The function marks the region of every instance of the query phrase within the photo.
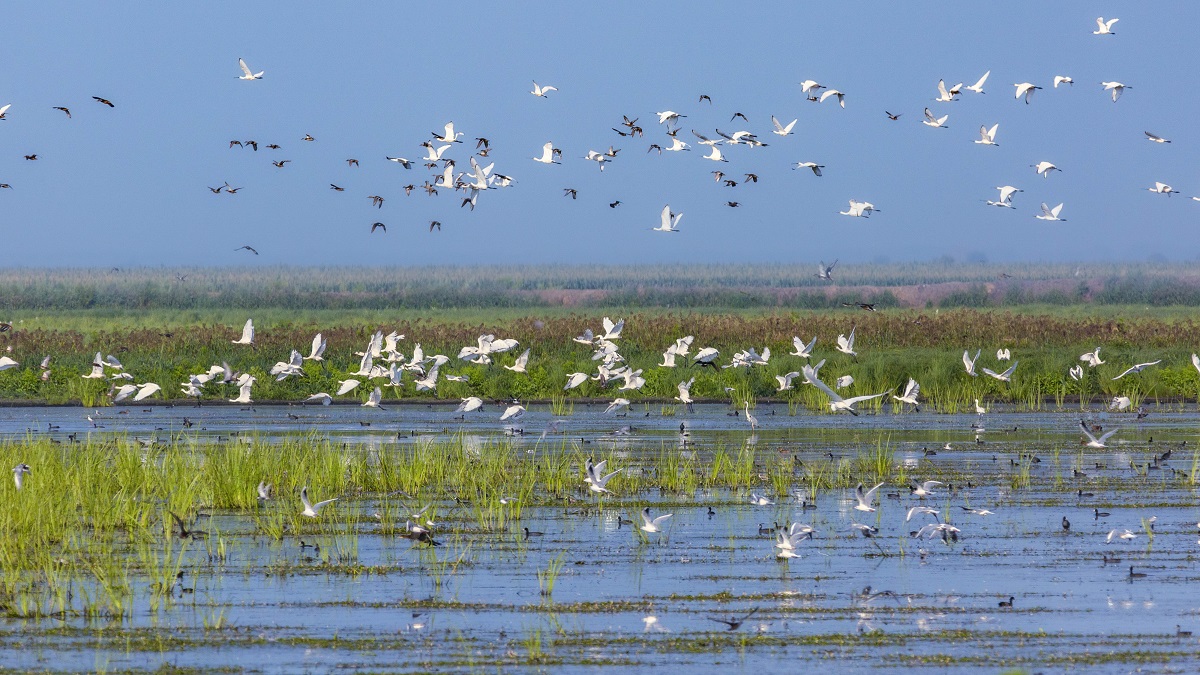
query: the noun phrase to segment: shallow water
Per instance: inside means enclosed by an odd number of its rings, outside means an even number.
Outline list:
[[[1193,481],[1200,414],[1176,411],[1087,416],[1117,433],[1103,449],[1080,449],[1079,411],[1050,413],[799,415],[760,404],[756,432],[725,406],[697,406],[664,416],[657,407],[636,406],[623,418],[579,406],[543,439],[551,414],[535,407],[508,429],[494,405],[460,420],[450,407],[401,407],[380,411],[352,407],[48,408],[0,408],[0,437],[122,435],[165,443],[179,437],[217,443],[242,435],[269,440],[308,434],[350,444],[381,446],[462,437],[466,443],[507,437],[517,452],[562,444],[623,449],[631,466],[663,449],[685,447],[703,456],[719,446],[791,453],[802,462],[843,457],[886,443],[909,479],[940,475],[948,484],[921,501],[901,483],[882,486],[874,514],[855,511],[852,489],[815,494],[816,509],[802,509],[797,499],[756,507],[742,491],[623,495],[598,499],[580,491],[570,503],[525,507],[520,525],[545,534],[525,540],[520,531],[484,532],[448,494],[438,501],[438,549],[380,532],[374,496],[338,503],[338,514],[360,513],[351,526],[329,523],[276,543],[255,532],[252,514],[219,511],[197,526],[220,532],[231,548],[224,563],[205,564],[206,543],[189,544],[184,591],[156,613],[142,600],[125,623],[102,625],[82,620],[0,623],[0,653],[9,667],[72,670],[231,666],[266,672],[331,669],[484,671],[496,668],[561,672],[666,665],[716,673],[734,668],[775,670],[818,659],[854,673],[891,665],[904,671],[1016,667],[1055,671],[1082,666],[1089,672],[1194,672],[1200,668],[1196,637],[1176,637],[1176,625],[1200,629],[1198,498]],[[773,534],[759,534],[760,523],[810,523],[817,532],[788,563],[776,560]],[[907,508],[927,502],[962,531],[957,542],[909,536],[932,516],[905,518]],[[622,520],[648,503],[655,515],[671,511],[665,532],[644,538]],[[561,554],[563,565],[550,598],[540,595],[537,575]],[[711,618],[744,614],[757,609],[735,632]],[[852,521],[880,527],[872,540],[847,529]],[[339,544],[358,548],[351,566],[331,551]],[[1113,528],[1130,528],[1136,539],[1107,542]],[[291,497],[274,500],[264,508],[299,508]],[[986,517],[964,512],[963,505],[995,511]],[[1170,448],[1172,458],[1155,466],[1150,461]],[[227,628],[205,630],[218,616]],[[324,549],[300,548],[301,539]],[[1012,609],[997,605],[1012,595]]]

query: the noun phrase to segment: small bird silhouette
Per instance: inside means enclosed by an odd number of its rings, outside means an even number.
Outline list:
[[[243,249],[248,251],[252,253],[257,256],[260,253],[255,249],[249,245],[245,245],[234,250],[236,251],[243,250]]]
[[[382,229],[386,233],[387,229],[385,224],[381,222],[374,222],[371,227],[371,234],[377,229]]]
[[[92,96],[94,100],[111,108],[115,107],[112,102],[102,97]]]

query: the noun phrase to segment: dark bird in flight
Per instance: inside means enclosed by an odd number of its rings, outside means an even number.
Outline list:
[[[350,158],[346,159],[348,166],[359,166],[359,160],[353,158]]]
[[[651,144],[648,148],[647,153],[652,151],[657,150],[661,156],[663,149],[659,144]]]
[[[383,197],[376,195],[372,195],[368,198],[372,200],[372,204],[378,208],[382,208],[382,205],[385,201]]]
[[[291,160],[282,160],[280,161],[272,161],[272,163],[275,167],[279,168],[283,168],[285,164],[291,162]]]
[[[334,190],[339,192],[343,192],[344,188],[337,185],[330,183],[330,188]]]
[[[887,117],[891,120],[896,121],[900,118],[901,114],[893,114],[885,110],[885,113]]]
[[[735,180],[727,179],[723,181],[723,183],[726,187],[736,187],[738,184]]]
[[[277,150],[281,148],[282,147],[277,144],[268,144],[266,147],[273,150]]]
[[[743,113],[739,112],[735,112],[733,116],[731,117],[730,121],[732,121],[737,118],[742,118],[743,120],[748,122],[747,118]]]
[[[758,182],[758,178],[757,174],[751,173],[746,173],[745,176],[745,181],[757,183]]]
[[[310,142],[315,140],[316,139],[309,134],[305,134],[305,136],[301,139],[305,141],[310,141]]]
[[[220,194],[224,187],[225,186],[219,186],[215,188],[211,187],[212,186],[207,186],[210,191],[214,194]]]
[[[432,232],[436,226],[438,231],[441,231],[442,226],[441,222],[436,220],[431,220],[429,227],[429,231]]]
[[[564,196],[570,196],[573,200],[577,198],[577,190],[570,188],[564,188]]]
[[[614,209],[623,202],[619,201],[621,200],[616,200],[610,203],[609,202],[609,207]]]
[[[241,141],[237,140],[232,140],[230,141],[229,142],[229,148],[231,148],[235,146],[235,145],[239,147],[243,147],[243,145]]]
[[[863,310],[875,312],[876,311],[875,307],[876,303],[851,303],[843,302],[841,306],[850,307],[856,307]]]
[[[38,155],[36,154],[32,154],[28,155],[24,155],[24,159],[27,160],[33,161],[38,159]]]
[[[250,146],[256,153],[258,150],[258,145],[257,141],[253,140],[249,140],[244,142],[244,146]]]
[[[240,187],[236,188],[231,187],[226,181],[224,187],[227,194],[236,194],[240,190],[244,188]]]
[[[728,203],[727,201],[727,206],[735,208],[740,206],[740,203],[736,201],[729,201]]]
[[[0,183],[0,189],[12,189],[12,185],[5,183]]]
[[[111,108],[115,107],[113,103],[106,99],[101,97],[93,96],[92,98],[96,101],[107,106]]]
[[[744,622],[758,611],[757,607],[741,617],[730,617],[729,619],[725,619],[716,617],[709,617],[709,620],[726,624],[729,631],[737,630]]]
[[[712,101],[712,100],[710,96],[706,94],[701,94],[699,97],[698,102],[702,102],[707,100],[711,105]]]
[[[53,109],[59,110],[65,113],[69,119],[72,117],[69,109],[65,107],[58,106],[54,106]]]
[[[482,148],[486,149],[490,148],[490,140],[483,137],[479,137],[475,139],[476,141],[476,149]]]
[[[372,224],[370,232],[373,233],[377,229],[382,229],[386,233],[387,229],[385,224],[381,222],[376,222]]]
[[[248,251],[252,253],[257,256],[260,253],[255,249],[249,245],[245,245],[234,250],[236,251],[243,250],[243,249]]]
[[[184,539],[191,538],[194,540],[200,537],[206,536],[206,532],[195,530],[189,530],[180,517],[173,512],[169,511],[168,512],[175,522],[179,529],[179,538]]]

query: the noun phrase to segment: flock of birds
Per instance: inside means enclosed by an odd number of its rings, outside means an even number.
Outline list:
[[[496,172],[491,140],[485,136],[475,137],[473,151],[467,158],[455,157],[453,149],[464,145],[466,134],[451,121],[420,143],[421,155],[395,156],[386,153],[382,159],[409,171],[420,165],[431,172],[425,179],[406,182],[402,187],[406,195],[421,191],[431,196],[446,192],[458,194],[460,207],[474,210],[482,194],[514,187],[518,181],[512,174]],[[639,116],[622,115],[622,121],[610,128],[623,141],[646,138],[650,124],[660,127],[662,135],[648,143],[645,152],[676,153],[705,149],[703,159],[717,164],[712,173],[716,185],[730,188],[759,182],[758,170],[739,171],[741,177],[726,169],[732,155],[744,149],[748,153],[768,145],[756,132],[744,129],[727,132],[717,128],[710,132],[690,128],[688,136],[682,133],[688,114],[669,109],[655,112],[653,123],[642,123]],[[932,106],[950,105],[968,95],[984,95],[992,71],[988,70],[971,85],[938,80]],[[847,107],[847,93],[810,78],[799,83],[801,94],[814,103]],[[1058,90],[1075,85],[1071,75],[1057,74],[1046,87],[1027,81],[1012,83],[1015,100],[1035,104],[1036,93],[1047,88]],[[595,163],[599,171],[617,160],[623,149],[612,145],[588,149],[581,159]],[[550,139],[528,160],[549,166],[566,162],[564,150]],[[672,210],[669,204],[663,207],[657,224],[647,230],[678,234],[683,213]],[[882,210],[867,199],[850,198],[840,215],[867,218]],[[1024,189],[1008,184],[997,187],[997,197],[980,201],[995,207],[1015,209],[1014,197]],[[981,124],[975,144],[992,148],[1000,146],[1000,123]],[[950,113],[925,107],[921,121],[926,127],[942,130],[949,129]],[[771,115],[769,134],[783,138],[793,135],[798,119],[785,122]],[[1098,84],[1115,104],[1132,85],[1107,79]],[[283,145],[235,138],[228,146],[281,152]],[[1062,222],[1063,202],[1053,206],[1042,202],[1036,218],[1046,221]],[[562,95],[557,87],[534,82],[529,94],[545,101]],[[243,59],[238,59],[241,74],[237,79],[250,83],[265,79],[265,71],[252,69]],[[1101,39],[1111,39],[1117,19],[1099,17],[1093,33]],[[1030,165],[1038,176],[1047,177],[1063,170],[1050,160],[1041,159]],[[828,166],[807,158],[791,166],[821,177]],[[235,186],[226,181],[207,189],[214,195],[237,195],[245,186]],[[1167,182],[1156,181],[1146,190],[1167,196],[1180,192]],[[377,192],[364,196],[375,209],[382,209],[388,198]],[[1145,139],[1159,145],[1171,143],[1169,139],[1146,130]],[[373,219],[368,232],[386,234],[387,224]],[[261,249],[252,242],[233,248],[257,256]],[[282,171],[294,162],[291,158],[271,159],[271,164]],[[899,122],[904,113],[883,111],[886,121]],[[430,232],[442,230],[442,220],[434,219],[427,224]],[[564,196],[576,200],[579,191],[572,187],[563,187]],[[728,121],[750,122],[745,114],[736,111]],[[712,97],[701,93],[696,104],[713,104]],[[358,157],[345,158],[347,167],[361,166]],[[729,207],[741,206],[742,200],[729,198],[723,202]],[[330,181],[330,191],[345,192],[345,186]],[[11,104],[0,107],[0,120],[6,119]],[[111,108],[115,104],[101,96],[93,99]],[[52,106],[70,118],[71,110],[65,106]],[[300,140],[308,144],[318,139],[307,133]],[[623,203],[617,199],[607,203],[614,210]],[[38,154],[28,154],[27,160],[38,160]],[[0,187],[11,188],[10,183],[0,183]]]

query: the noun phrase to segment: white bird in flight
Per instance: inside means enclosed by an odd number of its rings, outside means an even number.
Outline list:
[[[1015,93],[1015,98],[1020,99],[1023,95],[1026,103],[1028,105],[1034,92],[1043,88],[1028,82],[1024,82],[1012,85],[1016,88]]]
[[[841,352],[853,356],[857,356],[857,352],[854,351],[854,346],[856,326],[854,326],[848,338],[843,334],[838,335],[836,349]]]
[[[1107,82],[1100,82],[1106,91],[1111,91],[1111,95],[1113,102],[1117,101],[1123,93],[1125,89],[1132,88],[1131,86],[1115,81],[1111,81]]]
[[[826,394],[830,401],[830,408],[832,412],[845,411],[857,416],[858,412],[853,409],[853,405],[859,402],[879,398],[885,395],[885,393],[861,396],[844,399],[817,378],[812,366],[805,364],[801,371],[808,383],[815,386]]]
[[[1137,364],[1129,368],[1116,377],[1112,378],[1112,380],[1120,379],[1129,374],[1139,373],[1146,368],[1160,363],[1161,359],[1155,361]]]
[[[920,412],[920,407],[918,399],[920,388],[918,383],[910,377],[902,395],[898,396],[893,395],[893,399],[903,403],[907,403],[914,406],[916,412]]]
[[[795,126],[798,120],[794,119],[786,125],[782,125],[778,119],[773,115],[771,118],[774,128],[773,133],[777,135],[784,136],[791,135],[793,127]]]
[[[1073,79],[1068,76],[1056,75],[1053,80],[1053,87],[1056,88],[1061,84],[1073,85]]]
[[[255,332],[252,319],[248,319],[244,325],[242,333],[239,339],[231,341],[233,344],[246,345],[252,345]]]
[[[663,124],[676,121],[680,118],[686,116],[670,110],[653,113],[659,117],[659,123]]]
[[[956,100],[955,98],[959,93],[962,86],[961,82],[955,85],[948,90],[943,79],[939,79],[938,83],[938,87],[939,96],[933,100],[940,102],[951,102]]]
[[[552,142],[546,142],[543,147],[543,151],[541,157],[533,157],[534,161],[546,164],[560,164],[562,163],[554,160],[555,150]]]
[[[1103,434],[1098,440],[1090,431],[1085,423],[1081,419],[1080,424],[1081,430],[1088,439],[1086,446],[1093,448],[1106,448],[1105,441],[1120,429],[1114,429]]]
[[[312,518],[317,518],[322,507],[338,500],[338,498],[334,498],[318,502],[314,504],[309,499],[306,485],[301,489],[301,498],[304,508],[301,515]]]
[[[1036,173],[1042,175],[1047,179],[1051,171],[1062,171],[1057,166],[1050,162],[1046,161],[1041,161],[1035,165],[1031,165],[1035,170]]]
[[[679,232],[678,225],[683,213],[676,214],[671,212],[669,205],[665,205],[660,215],[661,222],[659,226],[655,228],[651,228],[652,231],[669,232]]]
[[[985,367],[981,370],[986,374],[1002,382],[1011,382],[1011,378],[1019,362],[1020,361],[1014,361],[1012,365],[1006,370],[1001,373],[997,373]]]
[[[864,487],[861,483],[856,487],[855,496],[857,503],[854,507],[855,510],[866,512],[874,512],[877,510],[871,504],[875,493],[883,484],[883,482],[864,492]]]
[[[249,81],[260,79],[262,79],[265,71],[260,71],[254,74],[242,58],[239,58],[239,65],[243,73],[238,79]]]
[[[812,351],[818,338],[814,335],[813,339],[809,343],[805,344],[801,338],[794,335],[793,340],[795,351],[789,354],[791,355],[807,359],[812,356]]]
[[[931,110],[925,107],[924,112],[925,120],[922,121],[922,124],[934,128],[949,128],[944,124],[948,119],[948,114],[944,115],[940,118],[935,117]]]
[[[995,201],[987,200],[986,203],[988,205],[1007,208],[1015,208],[1012,203],[1012,197],[1015,192],[1023,192],[1023,190],[1012,186],[1007,185],[1005,186],[999,186],[995,189],[999,190],[999,199]]]
[[[995,141],[996,133],[998,129],[998,122],[989,129],[984,125],[981,125],[980,130],[980,139],[974,141],[974,143],[986,145],[999,146]]]
[[[1152,133],[1148,131],[1144,131],[1145,135],[1149,141],[1161,144],[1167,143],[1171,143],[1171,141]]]
[[[1082,354],[1079,358],[1079,360],[1085,362],[1088,366],[1094,368],[1107,362],[1100,360],[1099,354],[1101,347],[1096,347],[1094,351]]]
[[[1096,22],[1098,27],[1097,30],[1092,32],[1093,35],[1116,35],[1112,30],[1113,23],[1114,24],[1120,20],[1117,18],[1113,18],[1105,21],[1103,17],[1097,17]]]
[[[533,89],[530,93],[537,97],[546,98],[546,94],[551,91],[558,91],[556,87],[550,86],[540,86],[535,80],[533,83]]]
[[[845,108],[844,94],[838,90],[834,89],[828,89],[819,97],[819,102],[823,103],[828,99],[835,96],[841,108]]]
[[[981,350],[977,350],[974,358],[969,358],[969,351],[965,350],[962,358],[967,374],[973,377],[977,376],[975,369],[975,364],[980,355]]]
[[[986,93],[983,91],[983,87],[990,74],[990,70],[988,70],[975,84],[965,87],[965,89],[981,94]]]
[[[650,506],[642,508],[641,515],[643,522],[639,529],[646,532],[651,533],[661,532],[662,525],[667,519],[671,518],[673,514],[668,514],[657,517],[653,519],[650,518]]]
[[[1052,208],[1050,208],[1044,201],[1041,205],[1042,214],[1034,216],[1038,219],[1049,221],[1054,221],[1065,222],[1066,219],[1059,218],[1059,215],[1063,206],[1063,202]]]
[[[822,176],[822,169],[825,167],[814,162],[807,161],[803,162],[799,162],[792,169],[805,168],[810,169],[818,177]]]
[[[1174,193],[1180,192],[1171,186],[1161,182],[1155,182],[1154,186],[1146,189],[1149,191],[1159,194],[1164,194],[1168,196]]]

